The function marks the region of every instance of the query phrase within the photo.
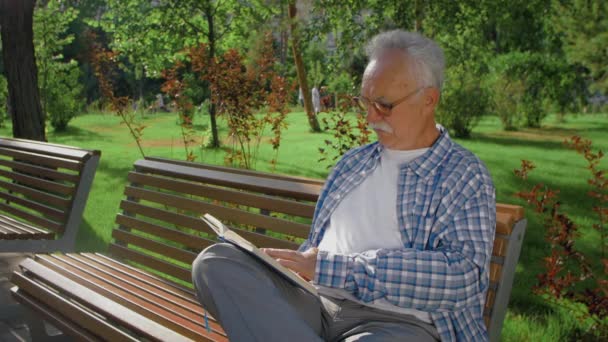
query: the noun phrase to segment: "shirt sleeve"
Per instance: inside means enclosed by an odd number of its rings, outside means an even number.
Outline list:
[[[427,250],[418,250],[410,248],[399,250],[375,250],[357,254],[344,255],[320,251],[317,258],[314,282],[319,285],[335,288],[345,289],[364,302],[369,302],[382,298],[397,306],[427,311],[455,311],[474,303],[479,303],[479,297],[484,295],[489,284],[488,273],[495,227],[495,197],[493,185],[481,185],[480,189],[463,203],[449,221],[440,228],[435,239],[438,243],[435,248]]]

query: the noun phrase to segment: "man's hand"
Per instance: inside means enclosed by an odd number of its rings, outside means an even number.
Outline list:
[[[278,261],[282,265],[297,273],[307,280],[313,280],[315,269],[318,250],[317,248],[311,248],[304,252],[300,252],[292,250],[286,249],[262,248],[262,251]]]

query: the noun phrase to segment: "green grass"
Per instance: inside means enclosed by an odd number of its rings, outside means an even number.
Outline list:
[[[608,114],[568,116],[566,123],[556,123],[553,117],[546,118],[542,129],[525,129],[515,132],[502,132],[498,119],[493,117],[484,118],[475,129],[470,139],[457,141],[477,154],[487,165],[495,181],[498,202],[523,204],[512,195],[522,189],[522,183],[513,174],[513,170],[519,167],[521,158],[532,160],[538,167],[531,175],[529,184],[543,183],[553,188],[560,189],[563,206],[583,232],[577,247],[587,253],[592,260],[600,257],[597,233],[590,228],[593,221],[590,199],[586,195],[588,188],[586,181],[589,176],[584,159],[572,151],[565,149],[561,143],[565,139],[576,134],[592,140],[596,148],[608,150]],[[118,117],[110,114],[86,114],[73,119],[67,132],[56,133],[51,130],[47,133],[50,142],[102,150],[102,156],[84,216],[84,223],[79,232],[77,247],[82,251],[104,251],[108,243],[128,173],[134,161],[142,157],[137,147]],[[528,211],[529,223],[511,297],[509,311],[503,330],[503,340],[508,341],[549,341],[587,339],[586,326],[576,320],[568,310],[552,306],[531,291],[541,267],[541,261],[548,251],[539,219]],[[328,174],[327,162],[319,163],[318,147],[325,147],[324,140],[331,139],[331,133],[310,134],[304,113],[296,112],[288,116],[289,127],[283,136],[276,169],[272,169],[269,163],[273,156],[270,145],[262,143],[256,167],[259,170],[321,178]],[[176,114],[146,114],[141,120],[148,127],[144,130],[142,141],[146,155],[182,159],[185,155]],[[196,148],[197,161],[222,165],[225,151],[199,148]],[[200,141],[206,140],[207,117],[195,118],[195,127]],[[11,136],[10,127],[0,128],[0,136]],[[604,160],[600,168],[608,169],[608,161]],[[226,130],[222,122],[221,136],[226,137]]]

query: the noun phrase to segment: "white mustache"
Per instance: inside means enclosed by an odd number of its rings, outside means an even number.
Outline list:
[[[374,130],[380,130],[389,133],[393,133],[393,129],[385,122],[383,121],[379,121],[381,122],[373,123],[369,123],[369,127],[373,129]]]

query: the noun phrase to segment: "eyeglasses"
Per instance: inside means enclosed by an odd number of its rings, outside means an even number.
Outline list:
[[[420,87],[401,98],[391,103],[384,103],[372,100],[367,98],[363,96],[353,97],[353,100],[355,103],[362,111],[367,111],[371,105],[377,111],[379,115],[387,117],[390,116],[392,109],[405,101],[412,96],[416,94],[421,90],[428,87]]]

